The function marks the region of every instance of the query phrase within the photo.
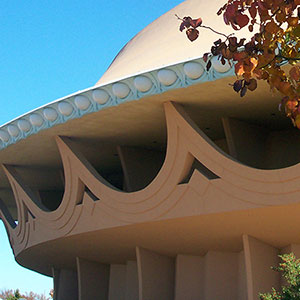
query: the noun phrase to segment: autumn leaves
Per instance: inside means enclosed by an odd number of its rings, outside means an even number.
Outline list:
[[[243,96],[249,91],[254,91],[257,87],[257,80],[264,80],[269,84],[271,91],[279,91],[283,96],[280,107],[299,129],[300,127],[300,69],[297,64],[300,60],[300,26],[299,22],[300,14],[300,0],[228,0],[226,4],[216,13],[223,16],[225,24],[229,25],[235,30],[239,30],[247,26],[250,32],[255,32],[249,41],[243,38],[239,40],[232,34],[228,36],[215,30],[208,26],[204,25],[201,18],[195,19],[188,17],[181,19],[180,31],[186,31],[187,36],[191,41],[195,41],[199,36],[199,28],[206,28],[225,38],[217,40],[211,48],[211,52],[205,54],[203,58],[207,65],[208,70],[210,67],[210,55],[218,56],[223,65],[228,61],[235,64],[235,72],[238,78],[233,85],[233,90]],[[292,66],[289,71],[283,71],[282,66],[287,63]]]

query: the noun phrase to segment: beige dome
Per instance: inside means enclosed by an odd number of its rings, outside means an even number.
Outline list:
[[[96,85],[107,83],[145,72],[192,59],[202,57],[204,53],[209,52],[211,46],[220,36],[204,28],[200,29],[200,37],[194,42],[190,42],[187,38],[185,34],[179,31],[180,22],[175,16],[176,13],[179,17],[189,16],[196,18],[201,17],[204,25],[210,26],[216,30],[229,35],[234,30],[229,26],[224,25],[223,16],[217,16],[216,11],[227,1],[223,0],[186,0],[154,21],[128,42],[118,54],[108,69],[97,83]],[[237,35],[247,36],[247,30],[241,30]]]

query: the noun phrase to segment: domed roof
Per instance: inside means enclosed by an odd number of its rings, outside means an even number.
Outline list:
[[[229,34],[234,31],[231,27],[224,24],[223,17],[216,14],[220,7],[224,6],[225,0],[186,0],[157,19],[145,28],[127,43],[118,54],[108,69],[97,83],[96,85],[107,83],[152,70],[197,58],[202,57],[204,53],[209,52],[211,46],[220,36],[207,29],[200,29],[200,37],[195,41],[190,43],[185,34],[179,31],[180,21],[174,16],[176,14],[181,17],[190,16],[194,18],[202,17],[203,21],[203,25],[209,26],[222,33]],[[243,36],[247,37],[247,30],[242,30],[238,32],[237,36]]]

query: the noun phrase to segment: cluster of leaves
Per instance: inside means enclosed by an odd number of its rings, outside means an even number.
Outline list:
[[[281,291],[277,291],[273,288],[270,293],[262,294],[259,295],[261,300],[300,300],[300,259],[296,259],[295,255],[292,253],[290,254],[280,255],[281,261],[278,267],[272,267],[276,271],[281,272],[287,283],[288,284],[282,287]]]
[[[202,20],[201,18],[195,19],[190,18],[192,17],[184,17],[180,26],[180,30],[181,32],[186,29],[186,34],[190,41],[193,41],[197,39],[199,35],[199,30],[197,30],[197,27],[200,27],[202,24]],[[180,18],[176,15],[179,20]]]
[[[5,300],[16,300],[20,299],[33,300],[49,300],[53,298],[50,290],[50,297],[45,296],[47,295],[42,294],[38,294],[31,291],[32,292],[26,292],[25,294],[21,294],[19,290],[18,289],[14,291],[15,290],[9,290],[8,289],[0,291],[0,299]]]
[[[0,299],[7,300],[17,300],[22,298],[22,296],[19,291],[18,289],[14,291],[12,290],[5,290],[0,292]]]
[[[211,68],[210,56],[215,55],[219,57],[220,61],[224,64],[228,61],[235,64],[235,72],[238,78],[233,85],[233,89],[243,97],[248,90],[253,91],[257,88],[257,80],[265,80],[269,85],[272,91],[279,91],[283,96],[282,100],[279,107],[284,109],[287,115],[299,129],[300,127],[300,68],[297,64],[300,60],[300,54],[299,50],[300,46],[300,0],[230,0],[216,13],[219,15],[223,14],[225,24],[229,25],[235,30],[239,30],[245,27],[253,34],[249,41],[244,38],[239,39],[232,34],[228,35],[219,32],[208,26],[204,26],[201,18],[195,19],[188,17],[183,18],[180,27],[181,31],[186,30],[187,37],[192,41],[196,40],[199,36],[198,27],[207,28],[220,35],[224,36],[224,39],[217,40],[211,48],[211,52],[204,55],[204,61],[207,62],[207,69]],[[291,66],[287,72],[281,67],[287,63]]]

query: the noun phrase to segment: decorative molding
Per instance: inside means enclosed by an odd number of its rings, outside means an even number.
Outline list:
[[[223,65],[216,57],[212,57],[212,68],[208,71],[202,58],[170,66],[160,69],[129,77],[122,80],[101,86],[95,86],[90,88],[57,100],[35,110],[21,116],[5,124],[0,127],[0,150],[30,136],[59,124],[65,123],[72,119],[80,118],[84,115],[98,111],[112,106],[116,106],[124,102],[138,100],[146,96],[159,94],[165,91],[181,88],[196,84],[210,81],[234,75],[234,68],[227,64]]]
[[[168,142],[165,160],[160,170],[154,179],[144,188],[138,191],[127,193],[114,187],[105,180],[93,167],[77,149],[75,145],[67,138],[57,138],[57,142],[64,168],[65,180],[65,189],[63,198],[59,207],[54,211],[50,211],[41,204],[34,194],[24,183],[11,166],[3,166],[13,190],[18,210],[18,223],[14,228],[8,210],[4,208],[3,202],[0,206],[0,217],[6,225],[12,246],[16,255],[28,248],[47,241],[77,234],[137,223],[204,215],[272,206],[299,203],[300,189],[299,165],[277,170],[261,170],[242,165],[220,149],[200,130],[179,105],[169,102],[164,104],[167,123]],[[195,160],[199,161],[206,169],[199,167],[192,169]],[[217,176],[212,177],[206,176],[207,169]],[[192,174],[187,182],[181,183],[192,170]]]

